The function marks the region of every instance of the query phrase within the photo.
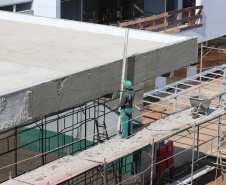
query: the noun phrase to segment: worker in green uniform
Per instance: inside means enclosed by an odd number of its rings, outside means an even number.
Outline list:
[[[131,81],[125,81],[123,82],[125,91],[123,92],[120,104],[116,106],[111,110],[115,110],[119,107],[121,107],[121,114],[120,112],[121,121],[122,133],[121,137],[124,138],[128,137],[128,136],[133,134],[133,123],[132,118],[133,106],[133,102],[135,93],[133,89],[132,88],[131,89],[132,85]]]

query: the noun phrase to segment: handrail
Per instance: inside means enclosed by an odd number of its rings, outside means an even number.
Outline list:
[[[161,31],[164,29],[165,34],[166,33],[175,33],[195,28],[200,27],[202,26],[202,22],[203,6],[195,6],[187,8],[172,11],[163,13],[161,14],[135,20],[127,22],[121,23],[119,25],[120,27],[135,28],[136,28],[149,31],[156,31],[154,30]],[[166,30],[169,29],[171,30]]]

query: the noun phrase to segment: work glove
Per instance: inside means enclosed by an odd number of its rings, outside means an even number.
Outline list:
[[[114,106],[112,109],[113,112],[115,110],[118,109],[118,106]]]

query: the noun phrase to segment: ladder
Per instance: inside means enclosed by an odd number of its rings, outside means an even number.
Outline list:
[[[99,123],[98,122],[95,118],[94,123],[94,132],[96,129],[96,133],[93,138],[93,143],[103,143],[104,141],[109,139],[107,131],[107,127],[106,126],[105,121],[103,121],[103,124]]]

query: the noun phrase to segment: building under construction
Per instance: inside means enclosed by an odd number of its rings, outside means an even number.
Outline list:
[[[224,146],[225,85],[226,65],[216,66],[203,72],[202,67],[199,74],[189,75],[183,80],[157,88],[153,91],[143,92],[148,80],[163,75],[168,76],[174,71],[187,66],[187,70],[198,70],[194,66],[197,62],[198,55],[197,38],[191,37],[164,34],[124,28],[40,17],[6,12],[0,12],[1,36],[1,47],[0,60],[4,66],[1,70],[0,111],[0,179],[3,184],[148,184],[156,183],[186,184],[195,182],[200,176],[214,170],[220,170],[223,174],[223,163],[217,159],[222,159]],[[119,112],[111,110],[118,103],[122,72],[126,79],[131,81],[136,92],[135,102],[139,107],[143,107],[143,112],[134,111],[133,117],[135,132],[133,136],[123,139],[116,137]],[[201,45],[201,59],[213,48]],[[216,155],[216,160],[207,165],[205,159],[210,155]],[[179,173],[176,168],[184,164],[188,164],[189,174],[187,169]],[[128,46],[124,45],[128,35]],[[203,48],[207,49],[207,53],[203,54]],[[125,71],[122,65],[126,60]],[[224,53],[224,49],[218,51]]]

